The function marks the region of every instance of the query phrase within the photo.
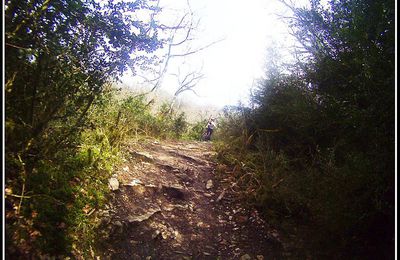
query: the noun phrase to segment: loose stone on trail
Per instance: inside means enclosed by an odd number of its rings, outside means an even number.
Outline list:
[[[117,178],[112,177],[112,178],[109,179],[109,186],[112,191],[118,190],[119,188],[119,182]]]
[[[213,183],[211,179],[207,181],[206,185],[206,189],[211,189],[213,187]]]

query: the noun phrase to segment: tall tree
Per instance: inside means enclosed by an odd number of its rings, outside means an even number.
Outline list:
[[[69,141],[67,137],[81,125],[86,113],[93,102],[100,96],[107,81],[117,78],[123,73],[128,64],[140,59],[139,54],[132,58],[132,53],[141,51],[152,52],[163,44],[157,40],[157,28],[155,24],[142,22],[131,14],[140,11],[146,11],[148,15],[160,11],[146,1],[122,2],[110,1],[106,3],[88,0],[86,1],[7,1],[5,7],[5,45],[6,119],[6,130],[7,152],[15,157],[18,153],[25,162],[29,155],[30,161],[45,152],[48,140],[64,144]],[[69,122],[60,128],[54,126],[61,122]]]
[[[68,175],[71,171],[67,155],[73,155],[79,143],[81,130],[86,128],[85,121],[87,113],[93,104],[101,101],[108,82],[119,78],[128,66],[133,66],[144,58],[144,54],[152,52],[161,47],[163,42],[158,39],[158,25],[153,18],[160,12],[156,2],[151,0],[122,1],[66,0],[51,1],[47,0],[7,0],[5,4],[5,84],[6,134],[6,182],[9,198],[19,199],[13,201],[19,221],[9,224],[17,228],[22,228],[20,215],[30,213],[22,209],[32,209],[33,198],[38,189],[48,197],[55,196],[52,201],[68,201],[66,194],[68,190]],[[41,223],[41,233],[48,232],[47,237],[43,235],[46,251],[59,250],[64,244],[55,238],[61,233],[52,231],[54,224],[48,220],[52,217],[42,213],[42,217],[47,218],[48,223]],[[59,211],[62,215],[65,209],[65,204]],[[21,239],[13,242],[20,243]]]

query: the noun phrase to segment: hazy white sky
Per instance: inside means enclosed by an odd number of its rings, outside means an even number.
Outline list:
[[[209,103],[216,106],[235,105],[240,100],[245,100],[254,81],[262,75],[266,62],[266,49],[275,42],[287,44],[291,42],[286,25],[283,21],[279,20],[276,14],[289,14],[285,7],[276,0],[251,0],[247,1],[229,0],[190,0],[191,8],[200,21],[194,44],[198,46],[203,46],[220,39],[225,39],[204,50],[185,59],[185,65],[181,65],[183,60],[174,60],[169,67],[170,72],[176,71],[177,66],[194,69],[202,68],[202,73],[206,76],[194,87],[200,98],[190,93],[183,96],[190,99],[194,102],[205,104]],[[180,9],[186,6],[186,0],[161,0],[161,5],[166,7],[167,12],[172,8]],[[177,88],[177,80],[173,77],[165,77],[162,89],[172,92]]]

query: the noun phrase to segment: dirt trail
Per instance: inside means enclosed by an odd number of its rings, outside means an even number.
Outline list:
[[[252,259],[281,259],[280,251],[280,245],[272,232],[260,218],[255,210],[244,208],[233,199],[233,194],[216,180],[215,169],[216,164],[212,162],[213,153],[211,144],[204,142],[168,142],[160,143],[156,142],[149,142],[139,147],[129,148],[129,157],[118,171],[115,177],[119,180],[119,188],[113,192],[113,198],[107,210],[102,212],[103,223],[105,238],[99,247],[103,253],[101,259]]]

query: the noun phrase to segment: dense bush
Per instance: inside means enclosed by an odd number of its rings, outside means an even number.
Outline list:
[[[25,186],[24,200],[17,200],[15,189],[19,188],[11,181],[15,181],[7,175],[6,201],[12,205],[18,205],[15,211],[7,210],[8,214],[6,231],[7,237],[7,257],[23,257],[38,255],[68,255],[72,253],[85,256],[94,239],[94,231],[95,224],[90,217],[92,211],[102,207],[108,193],[107,181],[119,157],[117,145],[111,142],[115,136],[113,129],[116,108],[111,102],[111,94],[107,97],[103,97],[102,101],[94,103],[85,121],[87,126],[82,132],[74,132],[74,145],[68,148],[61,147],[54,149],[51,157],[47,156],[39,160],[35,166],[29,174],[25,171],[25,165],[21,159],[20,166],[23,171],[24,183],[23,190]],[[8,167],[12,164],[8,161]],[[112,120],[113,124],[108,124]]]
[[[288,69],[273,67],[253,92],[251,108],[239,107],[227,110],[225,121],[222,125],[225,141],[220,146],[220,160],[234,167],[235,173],[249,199],[263,211],[267,219],[296,237],[291,239],[302,249],[298,251],[300,259],[310,255],[315,258],[344,259],[392,259],[394,255],[394,68],[394,7],[391,1],[364,2],[360,1],[330,1],[330,8],[324,8],[316,1],[312,1],[311,10],[293,8],[295,16],[292,24],[294,32],[309,54],[295,66]]]
[[[133,1],[98,3],[94,1],[79,0],[63,1],[18,1],[10,0],[5,2],[5,120],[6,200],[6,256],[12,258],[33,258],[45,254],[53,256],[70,254],[89,249],[88,245],[92,242],[90,214],[94,208],[101,207],[107,190],[106,181],[117,158],[118,145],[126,134],[116,130],[124,128],[118,120],[119,106],[112,104],[109,82],[120,77],[128,66],[134,68],[137,62],[145,60],[143,53],[152,52],[163,45],[157,38],[157,23],[138,22],[131,14],[139,11],[155,15],[159,10],[152,1]],[[136,53],[135,59],[130,58],[132,53]]]

